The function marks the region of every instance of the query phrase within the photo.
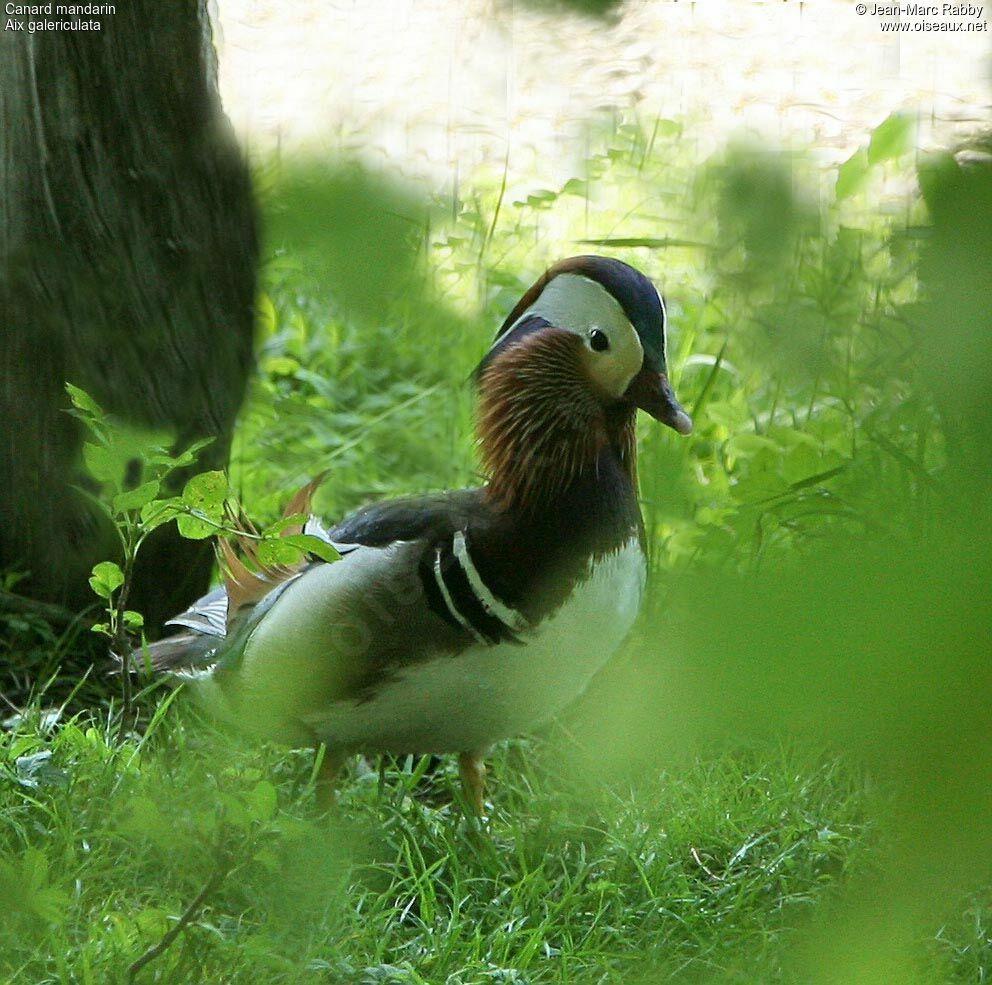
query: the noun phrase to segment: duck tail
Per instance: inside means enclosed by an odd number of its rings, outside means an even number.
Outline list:
[[[130,659],[133,668],[138,671],[147,670],[157,674],[188,670],[193,671],[206,669],[214,664],[213,655],[217,648],[218,640],[212,637],[191,632],[179,634],[156,641],[135,649],[131,652]]]
[[[148,670],[184,679],[203,677],[210,674],[215,666],[239,611],[254,605],[280,584],[293,577],[305,566],[305,561],[295,565],[263,564],[258,555],[258,531],[244,513],[230,516],[237,551],[225,538],[218,538],[215,547],[223,584],[196,601],[184,612],[167,621],[165,625],[179,627],[183,630],[175,635],[141,646],[130,653],[129,666],[134,670]],[[281,532],[284,537],[304,530],[303,518],[310,513],[312,497],[326,473],[322,473],[296,493],[284,511],[283,518],[300,517],[301,521],[292,523]]]

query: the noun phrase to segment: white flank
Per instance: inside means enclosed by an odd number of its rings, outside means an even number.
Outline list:
[[[241,662],[223,686],[207,672],[180,673],[203,703],[244,730],[289,744],[304,745],[319,739],[342,749],[435,753],[477,750],[545,722],[580,695],[594,675],[616,651],[636,619],[646,575],[645,558],[635,537],[616,552],[599,560],[560,608],[539,624],[519,632],[520,644],[479,642],[459,654],[443,653],[400,669],[366,700],[327,701],[349,676],[348,668],[374,665],[380,632],[395,643],[414,606],[419,612],[426,603],[414,574],[416,545],[397,543],[384,548],[360,547],[335,564],[316,566],[299,577],[275,602],[248,639]],[[410,621],[411,631],[422,632],[430,621],[424,613]],[[411,574],[410,582],[402,583],[402,571]]]
[[[623,641],[637,616],[646,575],[645,558],[635,537],[616,553],[601,559],[557,612],[521,636],[522,644],[477,645],[459,656],[443,655],[434,660],[409,667],[380,688],[375,697],[361,704],[340,702],[304,717],[308,725],[327,743],[346,748],[432,753],[481,749],[501,739],[521,733],[547,720],[578,697]]]

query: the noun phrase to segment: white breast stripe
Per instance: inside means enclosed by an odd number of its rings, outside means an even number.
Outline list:
[[[488,614],[498,619],[511,629],[518,631],[530,628],[530,624],[520,612],[508,606],[496,597],[484,583],[471,558],[463,531],[456,531],[453,540],[453,552],[461,565],[476,596]]]
[[[444,602],[452,616],[478,641],[482,643],[488,642],[461,613],[455,604],[445,583],[441,569],[441,550],[439,546],[435,551],[434,571],[435,579]]]

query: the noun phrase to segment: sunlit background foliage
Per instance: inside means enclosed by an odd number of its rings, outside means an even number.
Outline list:
[[[562,722],[495,755],[491,819],[476,825],[457,810],[450,765],[416,759],[356,764],[343,783],[339,816],[326,825],[312,819],[312,753],[243,745],[155,691],[145,732],[118,742],[108,708],[69,713],[57,724],[43,693],[0,734],[0,972],[13,981],[116,981],[204,890],[203,904],[175,943],[139,973],[145,980],[404,983],[658,982],[986,982],[992,970],[989,860],[992,856],[989,480],[992,284],[992,170],[984,151],[920,153],[914,113],[896,111],[873,127],[839,167],[824,168],[813,147],[780,151],[746,138],[701,156],[691,120],[631,112],[589,127],[585,160],[551,187],[507,180],[507,169],[484,165],[444,190],[392,180],[362,161],[263,154],[254,168],[266,233],[256,375],[238,430],[229,476],[244,503],[263,522],[274,518],[292,490],[328,468],[316,508],[330,518],[375,498],[476,483],[470,374],[507,310],[550,260],[575,252],[606,252],[650,274],[669,300],[673,381],[697,428],[687,441],[644,422],[640,445],[641,491],[652,556],[652,586],[643,617],[626,649]]]

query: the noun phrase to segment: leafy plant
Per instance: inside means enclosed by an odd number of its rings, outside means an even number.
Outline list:
[[[143,614],[128,607],[137,556],[148,538],[159,527],[174,520],[182,536],[196,540],[224,534],[258,544],[253,558],[261,565],[295,565],[308,553],[329,561],[337,560],[337,552],[319,537],[287,531],[307,519],[302,513],[286,516],[258,532],[244,517],[244,512],[231,493],[227,477],[222,471],[207,471],[189,478],[179,496],[168,495],[169,480],[175,473],[194,464],[200,451],[212,442],[211,438],[199,440],[177,454],[168,449],[160,436],[135,436],[133,432],[120,426],[88,393],[70,383],[66,385],[75,417],[82,421],[91,434],[83,449],[84,461],[100,488],[100,496],[80,489],[110,521],[120,541],[121,560],[104,560],[94,566],[89,582],[93,592],[103,601],[106,620],[95,623],[91,630],[108,638],[111,654],[124,668],[122,730],[130,715],[132,698],[128,657],[140,639],[144,623]]]

